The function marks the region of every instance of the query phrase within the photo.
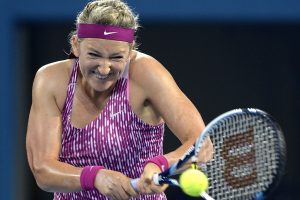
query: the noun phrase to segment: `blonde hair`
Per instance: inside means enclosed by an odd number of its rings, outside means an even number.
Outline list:
[[[126,28],[130,28],[135,30],[139,27],[138,20],[138,16],[133,13],[133,12],[128,5],[120,0],[95,0],[88,3],[83,10],[77,17],[76,22],[76,24],[81,23],[88,23],[108,25],[113,25]]]
[[[79,23],[101,24],[117,26],[125,28],[130,28],[135,30],[135,40],[136,38],[136,33],[139,27],[140,27],[138,21],[138,17],[126,3],[120,0],[93,0],[87,4],[83,10],[79,13],[76,19],[76,28]],[[70,33],[69,38],[71,41],[72,36],[76,34],[76,30]]]

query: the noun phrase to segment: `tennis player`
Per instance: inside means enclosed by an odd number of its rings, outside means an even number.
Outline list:
[[[76,29],[70,39],[72,49],[71,58],[48,64],[40,68],[36,74],[33,85],[32,94],[32,104],[29,118],[27,134],[27,152],[29,164],[38,185],[43,190],[54,193],[54,200],[77,199],[109,199],[118,200],[125,199],[162,200],[167,198],[163,192],[168,186],[156,186],[152,181],[153,174],[160,172],[179,159],[182,155],[194,142],[198,135],[204,127],[204,123],[197,109],[178,87],[169,73],[155,58],[135,50],[135,37],[138,27],[138,18],[126,4],[119,0],[96,0],[88,3],[76,20]],[[165,123],[183,144],[173,151],[163,155],[163,137]],[[200,158],[204,162],[211,158],[213,150],[211,142],[207,141]],[[135,192],[130,183],[131,178],[137,178],[142,176],[138,184],[139,193]]]

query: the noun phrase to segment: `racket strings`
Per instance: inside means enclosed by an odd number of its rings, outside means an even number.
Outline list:
[[[214,159],[206,165],[207,173],[210,182],[209,193],[216,199],[249,199],[254,198],[257,193],[261,191],[265,191],[272,182],[276,174],[279,159],[278,156],[276,140],[274,132],[276,131],[266,120],[262,120],[259,115],[256,116],[252,114],[241,114],[223,119],[218,125],[213,127],[210,134],[213,143],[215,147],[215,152]]]

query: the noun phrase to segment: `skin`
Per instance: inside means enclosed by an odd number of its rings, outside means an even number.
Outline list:
[[[107,102],[114,86],[124,70],[126,63],[130,60],[129,72],[130,76],[130,86],[129,101],[133,110],[144,122],[155,125],[164,121],[182,144],[179,148],[165,155],[170,165],[180,158],[185,151],[193,144],[198,135],[205,126],[199,113],[195,107],[179,88],[167,70],[156,60],[150,56],[131,49],[131,45],[125,42],[99,39],[83,39],[80,43],[74,35],[72,42],[72,48],[75,55],[79,57],[80,70],[78,76],[71,117],[71,123],[77,128],[83,127],[97,117]],[[40,188],[50,192],[72,192],[81,190],[80,181],[81,168],[64,163],[58,161],[61,146],[62,120],[62,112],[66,97],[67,86],[74,61],[69,59],[49,64],[40,68],[36,74],[33,85],[32,94],[32,104],[29,117],[26,142],[28,159],[30,167]],[[138,195],[130,185],[130,178],[121,173],[107,169],[98,171],[95,181],[95,187],[104,195],[114,200],[127,199]],[[152,174],[161,172],[159,167],[152,163],[148,163],[145,167],[138,185],[139,193],[148,194],[163,192],[168,185],[158,186],[152,182]],[[212,158],[213,149],[211,142],[207,140],[199,155],[200,162],[205,162]]]

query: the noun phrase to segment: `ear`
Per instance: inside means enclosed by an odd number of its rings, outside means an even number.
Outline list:
[[[130,47],[129,52],[129,60],[133,55],[133,51],[135,48],[134,49],[135,45],[135,41],[133,41],[132,44],[129,44],[129,49]]]
[[[79,57],[79,43],[77,35],[73,35],[71,39],[71,43],[72,49],[73,54],[77,57]]]
[[[134,50],[135,48],[135,44],[136,46],[135,41],[133,41],[131,45],[130,43],[130,50]]]

